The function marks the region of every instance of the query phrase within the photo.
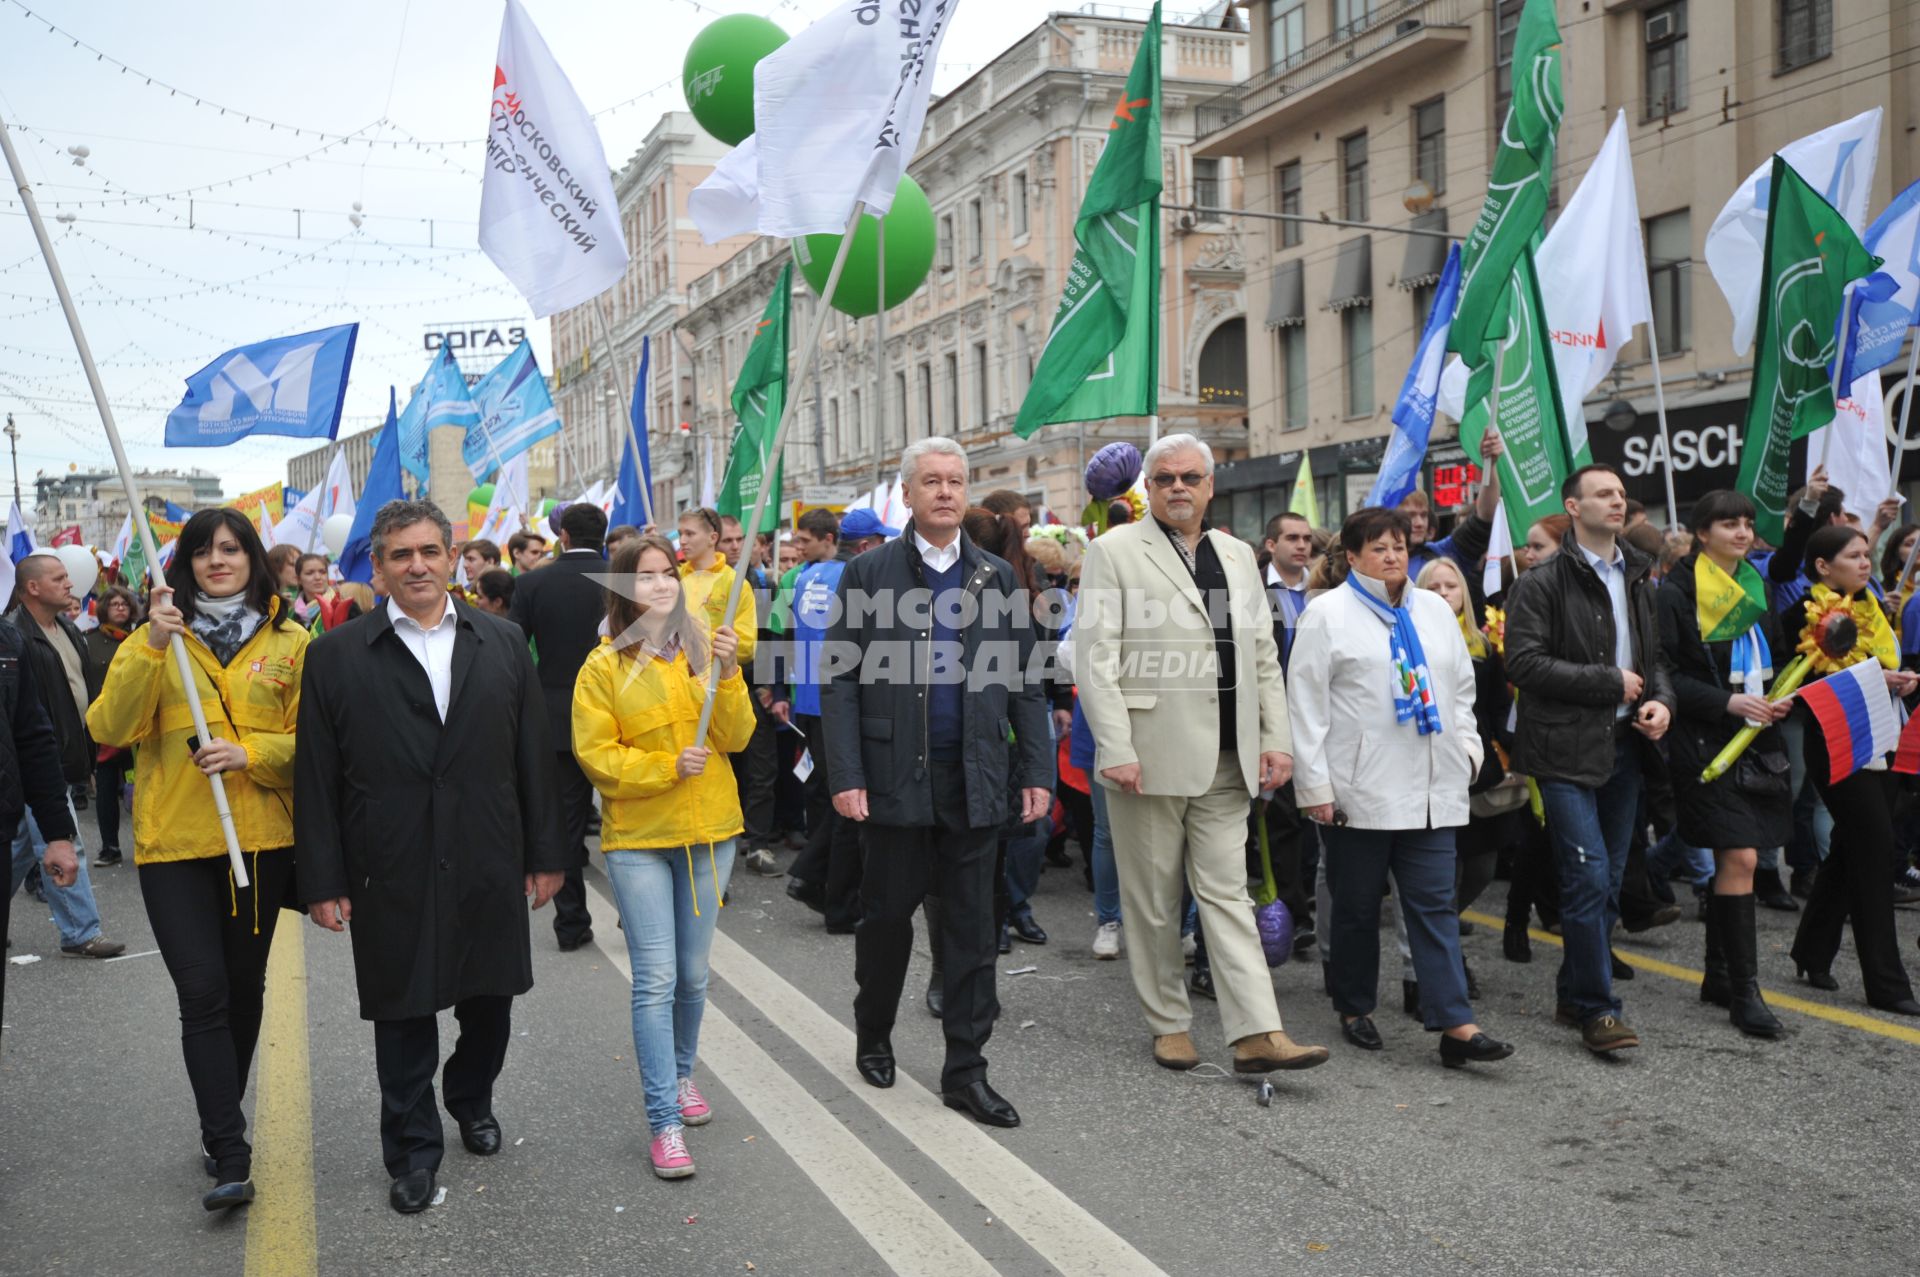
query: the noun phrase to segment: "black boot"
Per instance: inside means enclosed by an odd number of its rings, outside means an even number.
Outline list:
[[[1758,903],[1768,908],[1784,912],[1799,912],[1799,902],[1781,881],[1777,868],[1756,870],[1754,877],[1754,893]]]
[[[1705,923],[1705,952],[1703,962],[1705,973],[1699,995],[1701,1001],[1723,1007],[1731,1005],[1727,959],[1723,934],[1725,924],[1723,912],[1715,903],[1723,897],[1710,894],[1705,897],[1706,914]]]
[[[943,972],[941,934],[942,904],[938,897],[928,896],[923,899],[923,910],[927,924],[931,969],[925,996],[927,1010],[933,1018],[939,1019],[943,1018]]]
[[[1724,955],[1730,995],[1730,1021],[1745,1034],[1773,1038],[1784,1035],[1784,1027],[1765,1004],[1757,980],[1757,939],[1755,917],[1755,896],[1751,893],[1740,896],[1715,896],[1711,904],[1719,916],[1719,934]]]

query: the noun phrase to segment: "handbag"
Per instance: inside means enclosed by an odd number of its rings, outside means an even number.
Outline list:
[[[1736,759],[1729,779],[1736,792],[1756,799],[1773,800],[1786,800],[1791,797],[1790,758],[1783,753],[1747,750]]]

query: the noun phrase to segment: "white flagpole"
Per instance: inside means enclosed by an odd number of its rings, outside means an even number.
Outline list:
[[[1841,323],[1841,339],[1836,349],[1832,382],[1832,395],[1836,405],[1845,396],[1840,381],[1845,363],[1845,354],[1852,337],[1851,299],[1853,294],[1853,286],[1850,282],[1843,291]],[[1828,423],[1823,436],[1819,465],[1822,469],[1827,465],[1838,420],[1838,413]]]
[[[1916,371],[1920,369],[1920,338],[1910,335],[1910,348],[1903,385],[1902,408],[1891,464],[1889,487],[1885,499],[1893,499],[1898,493],[1901,471],[1907,446],[1907,430],[1911,412],[1911,404],[1915,389],[1914,382]]]
[[[20,164],[4,120],[0,118],[0,146],[28,216],[73,337],[132,512],[143,513],[143,503],[90,348],[29,183]],[[242,888],[250,884],[221,773],[208,776],[235,884]],[[196,733],[203,744],[213,739],[194,681],[191,663],[181,636],[176,633],[169,642]],[[132,521],[139,536],[154,589],[166,588],[159,562],[159,549],[145,515]]]
[[[1656,326],[1650,321],[1647,326],[1658,427],[1666,462],[1664,475],[1668,531],[1677,528],[1677,506],[1675,494],[1674,463],[1667,419]]]
[[[604,292],[595,298],[595,308],[603,340],[608,350],[609,368],[619,389],[626,421],[627,444],[632,448],[637,480],[641,492],[643,516],[646,524],[651,525],[654,521],[647,467],[642,464],[643,453],[632,421],[631,398],[621,381],[620,368],[614,352]]]
[[[887,310],[885,288],[884,239],[884,216],[877,219],[876,301],[877,305],[876,315],[874,420],[875,424],[875,487],[884,482],[886,450],[885,433],[885,370]]]
[[[848,220],[827,279],[823,287],[813,323],[788,386],[796,387],[805,381],[817,353],[834,296],[860,219],[866,213],[866,204],[862,201],[856,203]],[[797,393],[784,396],[781,414],[771,442],[765,449],[759,485],[750,518],[744,524],[749,538],[756,536],[761,526],[771,488],[769,458],[777,466],[786,433],[799,399]],[[695,736],[695,747],[704,747],[714,711],[719,682],[709,667],[706,693]],[[722,624],[730,628],[735,620],[747,575],[745,571],[735,571]],[[883,308],[885,299],[883,293],[878,299]]]

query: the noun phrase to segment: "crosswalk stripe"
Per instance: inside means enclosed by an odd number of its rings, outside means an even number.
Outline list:
[[[1108,1277],[1148,1277],[1163,1273],[1152,1261],[969,1120],[947,1110],[937,1097],[902,1071],[894,1088],[876,1089],[857,1079],[850,1068],[855,1046],[854,1033],[721,931],[714,938],[712,969],[867,1104],[1062,1274]]]
[[[701,1059],[895,1272],[994,1276],[994,1267],[779,1064],[718,1009],[709,1004],[702,1023]],[[632,976],[624,940],[602,930],[595,935],[595,944],[630,983]],[[586,888],[590,910],[602,916],[618,916],[615,907],[590,882]]]

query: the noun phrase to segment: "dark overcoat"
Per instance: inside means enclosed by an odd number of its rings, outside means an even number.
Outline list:
[[[580,867],[563,843],[555,796],[553,749],[542,694],[523,634],[509,623],[454,600],[457,625],[446,722],[439,721],[429,677],[380,607],[321,636],[308,647],[302,682],[295,765],[295,822],[303,904],[346,896],[352,903],[350,927],[362,1017],[375,1021],[427,1016],[473,995],[521,995],[532,987],[528,902],[524,894],[524,875]]]

